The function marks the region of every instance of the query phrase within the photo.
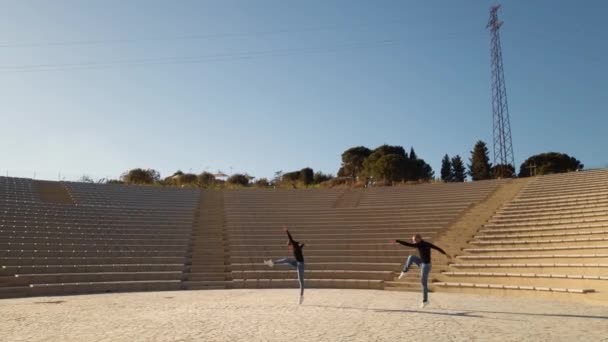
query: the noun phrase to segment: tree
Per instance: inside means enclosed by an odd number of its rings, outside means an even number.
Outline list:
[[[250,180],[248,176],[244,174],[242,174],[236,173],[238,174],[234,174],[227,179],[228,183],[233,185],[248,186],[249,184],[249,180]]]
[[[178,185],[183,186],[194,186],[198,185],[198,176],[194,174],[188,173],[187,174],[183,174],[179,176],[177,176],[177,179]]]
[[[407,154],[402,146],[390,145],[384,144],[374,149],[372,153],[378,153],[381,155],[396,154],[404,157],[407,158]]]
[[[205,171],[205,172],[202,173],[198,175],[198,183],[199,187],[207,188],[214,185],[216,180],[214,175],[211,173]]]
[[[468,173],[471,177],[473,181],[489,179],[492,178],[491,166],[489,156],[489,152],[485,142],[478,140],[471,152],[470,163],[468,166],[469,171]]]
[[[307,167],[300,170],[299,179],[305,186],[307,186],[313,183],[314,172],[312,168]]]
[[[282,175],[282,181],[285,182],[297,182],[300,178],[300,171],[294,171],[292,172],[287,172],[283,174]]]
[[[367,177],[372,177],[378,179],[383,179],[384,171],[378,171],[382,169],[375,164],[383,157],[392,154],[403,157],[405,160],[407,156],[403,147],[399,146],[382,145],[373,150],[373,152],[364,160],[363,165],[363,172],[360,174]],[[405,164],[404,167],[405,170]]]
[[[453,175],[452,164],[449,156],[447,154],[443,157],[442,161],[441,172],[440,170],[441,175],[441,179],[445,182],[451,182],[453,178]]]
[[[261,178],[257,180],[256,179],[255,186],[261,188],[265,188],[270,186],[269,180],[265,178]]]
[[[460,156],[456,154],[451,160],[453,174],[452,181],[457,182],[464,182],[466,178],[466,170],[463,162]]]
[[[89,175],[83,174],[77,182],[88,183],[94,183],[94,181]]]
[[[153,169],[146,169],[136,168],[126,172],[121,175],[121,181],[127,184],[152,184],[160,180],[160,173]]]
[[[274,172],[274,177],[272,181],[272,184],[276,185],[280,183],[282,181],[283,177],[283,171],[281,170]]]
[[[375,178],[378,179],[383,180],[387,183],[392,183],[402,181],[404,178],[404,173],[406,161],[405,157],[403,155],[393,154],[388,154],[379,158],[373,165],[372,171]]]
[[[342,164],[340,169],[337,174],[340,176],[347,176],[355,178],[363,171],[363,163],[369,156],[372,152],[369,148],[362,146],[357,146],[349,149],[342,153]]]
[[[330,174],[325,174],[320,171],[318,171],[314,174],[313,179],[313,183],[315,184],[319,184],[332,179],[335,178]]]
[[[508,164],[497,164],[491,168],[491,174],[492,174],[494,178],[512,178],[515,174],[515,169],[512,165]]]
[[[435,174],[431,166],[425,162],[423,162],[422,169],[422,177],[418,179],[428,181],[434,179]]]
[[[583,169],[584,165],[579,160],[564,153],[552,152],[548,152],[531,156],[522,163],[520,167],[519,174],[520,177],[525,177],[530,176],[530,168],[528,167],[535,165],[536,175],[544,175],[548,174],[569,172]]]
[[[413,147],[411,147],[409,155],[409,159],[412,160],[417,160],[418,158],[415,152]]]

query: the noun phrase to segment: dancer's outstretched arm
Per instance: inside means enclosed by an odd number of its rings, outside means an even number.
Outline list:
[[[284,226],[283,229],[286,233],[290,241],[293,245],[297,245],[301,247],[304,247],[304,244],[300,244],[299,242],[294,240],[290,233],[288,229]]]
[[[435,244],[429,243],[428,243],[431,248],[436,250],[438,251],[449,258],[451,258],[451,256],[444,251],[444,250],[439,247],[434,245]]]
[[[284,232],[286,232],[287,235],[289,240],[292,244],[295,244],[296,241],[293,239],[287,227],[284,226],[283,228]]]
[[[415,244],[409,243],[405,241],[401,240],[394,240],[394,243],[403,245],[409,247],[414,247],[415,249],[416,245]]]

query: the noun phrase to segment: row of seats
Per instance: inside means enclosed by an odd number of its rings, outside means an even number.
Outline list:
[[[306,282],[309,287],[369,288],[376,289],[384,288],[386,283],[393,282],[405,259],[414,250],[390,242],[396,239],[410,240],[413,234],[421,233],[426,240],[432,241],[437,234],[448,226],[474,203],[481,201],[497,188],[501,181],[488,181],[477,184],[442,184],[346,190],[265,190],[261,191],[229,190],[224,191],[225,231],[229,247],[226,265],[217,266],[209,272],[227,272],[227,276],[217,279],[230,279],[224,286],[231,288],[297,287],[296,274],[289,266],[278,265],[271,269],[262,263],[264,259],[275,259],[292,256],[286,245],[287,238],[281,227],[287,225],[295,239],[305,244]],[[352,196],[355,200],[344,201],[344,196]],[[193,259],[193,266],[204,261]]]
[[[180,289],[186,273],[193,232],[196,223],[199,191],[163,191],[167,189],[136,187],[132,186],[66,183],[58,183],[60,189],[65,184],[74,198],[74,204],[44,202],[39,200],[25,201],[12,198],[0,198],[0,276],[7,280],[0,285],[0,297],[92,293],[120,291],[169,290]],[[33,186],[17,190],[27,194],[18,198],[36,199],[36,181],[30,181]],[[91,190],[91,196],[85,196],[85,192]]]
[[[38,196],[33,189],[33,182],[31,179],[21,178],[17,178],[0,176],[0,199],[16,201],[33,201],[38,200]]]
[[[476,203],[486,198],[490,193],[496,189],[496,186],[505,181],[490,180],[488,181],[483,181],[446,184],[441,183],[399,186],[395,187],[387,187],[371,188],[363,190],[361,199],[357,206],[364,207],[395,206],[408,206],[414,204],[428,203],[438,205],[448,205],[452,203],[461,203],[463,202]]]
[[[502,285],[504,289],[535,290],[579,293],[608,292],[608,170],[592,170],[533,178],[516,198],[502,206],[488,222],[482,227],[450,268],[442,273],[441,278],[435,285],[446,289],[455,288],[495,289]]]
[[[198,204],[200,193],[200,189],[150,186],[134,186],[114,184],[102,184],[84,183],[64,182],[63,184],[76,204],[81,205],[140,208],[195,208]]]

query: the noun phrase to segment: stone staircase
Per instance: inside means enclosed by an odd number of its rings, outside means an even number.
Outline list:
[[[33,183],[41,201],[43,202],[59,204],[66,204],[73,205],[74,202],[70,194],[63,184],[59,182],[47,181],[37,181]]]
[[[184,289],[192,290],[197,289],[222,289],[229,288],[230,280],[230,269],[229,244],[225,230],[225,216],[223,198],[223,192],[219,191],[204,191],[201,195],[197,228],[194,234],[193,241],[190,251],[191,255],[189,269],[186,273],[183,284]]]
[[[335,208],[353,208],[357,207],[362,197],[362,190],[358,189],[346,189],[342,195],[341,194],[332,207]]]
[[[447,228],[438,233],[432,242],[444,250],[453,257],[460,254],[463,248],[467,246],[469,241],[487,220],[489,220],[496,211],[500,207],[515,197],[527,183],[528,179],[515,179],[506,181],[502,184],[483,201],[472,205]],[[419,269],[415,265],[401,280],[388,281],[384,282],[385,290],[398,291],[412,291],[417,292],[421,290]],[[431,272],[429,276],[429,286],[431,291],[443,290],[431,284],[434,282],[438,282],[443,279],[442,274],[450,270],[449,266],[450,262],[446,257],[434,250],[431,257],[433,262]],[[404,262],[408,256],[404,256]],[[456,261],[455,257],[452,261]]]
[[[469,223],[462,220],[463,227],[454,227],[439,237],[457,256],[448,266],[448,270],[442,272],[433,280],[435,289],[448,292],[488,294],[512,296],[546,297],[564,300],[608,301],[608,243],[608,207],[605,201],[608,197],[608,172],[604,170],[586,171],[517,180],[519,191],[513,186],[513,194],[501,205],[490,198],[478,207],[487,207],[490,217],[479,217]]]

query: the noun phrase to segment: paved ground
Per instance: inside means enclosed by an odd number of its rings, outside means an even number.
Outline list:
[[[52,297],[0,300],[0,332],[2,341],[278,341],[537,341],[608,341],[608,306],[598,306],[533,299],[510,298],[440,293],[431,294],[432,305],[424,309],[419,309],[419,294],[383,291],[357,290],[308,290],[303,306],[296,305],[296,290],[243,290],[191,291]]]

